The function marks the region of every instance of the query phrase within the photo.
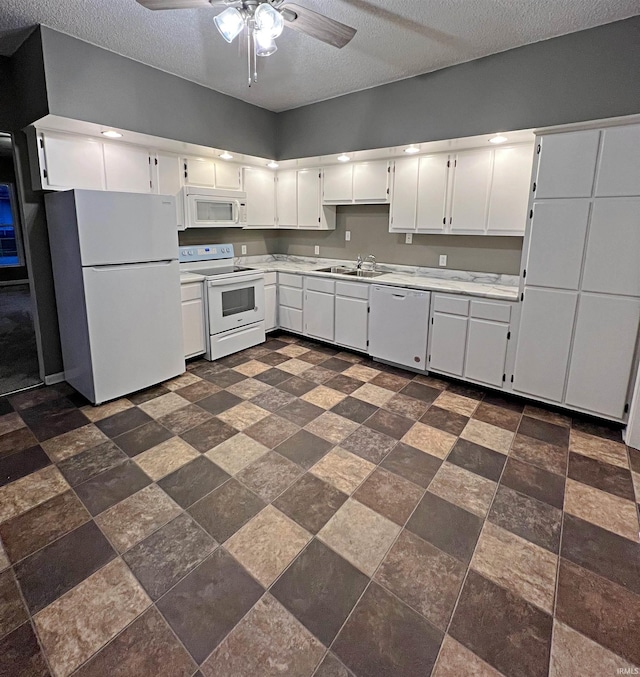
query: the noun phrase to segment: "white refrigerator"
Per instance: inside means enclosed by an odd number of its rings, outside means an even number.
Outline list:
[[[167,196],[85,190],[71,190],[47,195],[45,199],[64,367],[65,380],[96,405],[129,394],[179,375],[185,371],[183,346],[175,198]]]

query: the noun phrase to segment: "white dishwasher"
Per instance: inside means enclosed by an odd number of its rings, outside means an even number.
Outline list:
[[[426,370],[428,330],[430,303],[430,292],[393,287],[373,285],[370,296],[369,353],[374,358],[415,369]]]

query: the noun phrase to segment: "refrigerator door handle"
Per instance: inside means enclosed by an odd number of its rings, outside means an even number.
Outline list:
[[[138,269],[148,267],[170,266],[174,261],[172,260],[166,260],[164,261],[157,261],[138,263],[132,263],[114,264],[95,266],[89,266],[88,268],[97,272],[104,271],[122,270],[129,269]]]

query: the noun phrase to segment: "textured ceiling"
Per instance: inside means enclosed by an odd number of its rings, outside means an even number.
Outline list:
[[[147,11],[134,0],[0,0],[0,54],[12,54],[31,26],[41,23],[131,58],[271,110],[280,111],[438,69],[541,40],[626,18],[638,14],[639,0],[295,0],[356,28],[358,33],[350,45],[340,51],[287,28],[278,41],[278,53],[259,62],[259,82],[249,90],[246,85],[246,60],[239,56],[237,44],[229,45],[219,36],[212,21],[217,10],[207,8],[158,12]]]

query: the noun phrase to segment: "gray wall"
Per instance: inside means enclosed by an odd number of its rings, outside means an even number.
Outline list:
[[[537,43],[443,70],[281,113],[278,118],[278,158],[285,159],[399,145],[574,122],[640,113],[640,16],[623,21]]]
[[[191,229],[179,233],[179,244],[184,246],[195,244],[233,244],[236,256],[241,256],[241,245],[247,245],[247,255],[253,256],[279,253],[280,240],[278,231],[262,230],[243,230],[235,228],[213,228],[211,229]]]
[[[166,138],[271,158],[275,152],[276,114],[111,52],[42,26],[42,35],[50,113]]]

